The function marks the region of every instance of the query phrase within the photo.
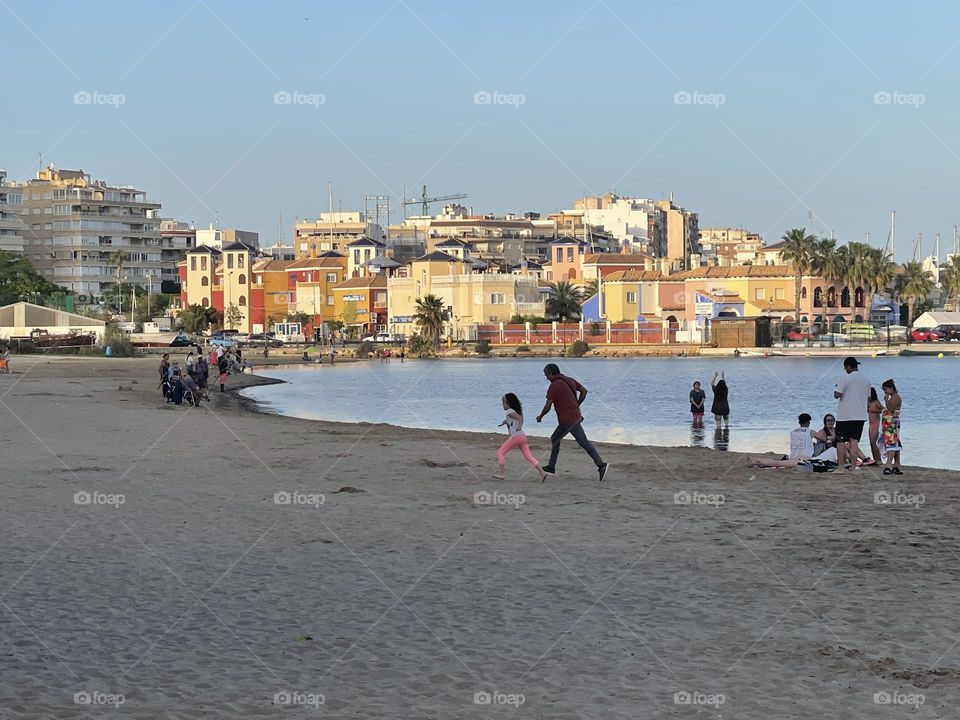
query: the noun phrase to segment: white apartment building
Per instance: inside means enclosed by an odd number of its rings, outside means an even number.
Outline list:
[[[52,165],[39,171],[36,178],[25,183],[15,183],[10,187],[21,195],[20,211],[24,226],[24,252],[38,271],[53,282],[63,286],[76,295],[78,305],[99,304],[102,294],[118,282],[139,284],[144,287],[162,276],[163,261],[159,220],[156,215],[162,205],[147,200],[146,193],[131,186],[113,185],[101,180],[94,180],[82,170],[57,170]]]
[[[294,250],[297,259],[314,258],[331,251],[346,254],[348,244],[363,238],[368,238],[382,242],[386,237],[381,226],[374,222],[368,222],[364,213],[359,211],[322,212],[315,221],[304,220],[295,224]]]
[[[6,184],[6,171],[0,169],[0,251],[22,253],[24,248],[23,237],[24,226],[21,220],[19,212],[19,206],[22,200],[22,196],[19,190],[12,188]]]
[[[587,225],[602,227],[620,241],[626,251],[658,257],[666,255],[666,251],[663,213],[652,200],[620,197],[612,194],[603,196],[582,198],[575,201],[575,210],[583,211]]]
[[[239,242],[255,249],[259,249],[259,233],[252,231],[245,231],[236,229],[215,227],[211,222],[207,229],[196,229],[196,246],[204,245],[221,251],[226,246]]]

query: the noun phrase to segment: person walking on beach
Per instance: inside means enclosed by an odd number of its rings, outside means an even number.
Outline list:
[[[580,407],[588,393],[587,389],[574,379],[561,374],[558,366],[554,362],[544,366],[544,374],[549,383],[545,406],[537,417],[538,424],[552,407],[557,414],[558,425],[551,436],[551,451],[549,463],[541,469],[548,474],[555,474],[562,438],[569,433],[588,454],[596,465],[601,483],[605,478],[609,469],[585,434],[582,425],[583,418],[580,412]]]
[[[855,466],[860,453],[859,446],[862,436],[863,427],[867,419],[867,407],[871,384],[866,376],[858,371],[860,363],[852,356],[844,359],[843,363],[845,374],[835,385],[834,396],[838,401],[836,430],[838,461],[837,473],[843,474],[845,467]]]
[[[200,397],[209,401],[208,387],[209,369],[209,365],[201,352],[197,357],[195,364],[195,377]]]
[[[692,389],[689,394],[690,406],[690,411],[693,417],[693,427],[698,428],[703,428],[703,417],[705,406],[706,393],[701,388],[700,381],[695,381]]]
[[[546,480],[547,474],[541,467],[539,463],[530,451],[526,435],[523,429],[523,417],[522,406],[517,396],[513,393],[506,393],[502,398],[502,407],[506,411],[506,416],[499,426],[506,426],[508,433],[508,438],[497,451],[499,470],[493,477],[501,480],[505,479],[505,459],[508,452],[513,449],[519,449],[526,460],[537,469],[542,483]]]
[[[711,410],[715,417],[716,428],[720,429],[722,420],[724,427],[728,427],[729,414],[730,412],[728,400],[728,387],[725,380],[723,371],[715,372],[711,384],[714,393],[714,397]]]
[[[191,350],[186,357],[185,364],[186,374],[192,376],[194,375],[194,371],[195,357],[194,352]]]
[[[889,379],[882,384],[886,406],[881,415],[883,445],[886,453],[886,466],[883,471],[883,475],[903,475],[900,463],[902,444],[900,439],[901,427],[901,421],[900,417],[902,401],[893,379]]]
[[[330,359],[330,363],[332,367],[333,366],[335,361],[335,353],[336,355],[335,345],[331,343],[329,350]]]

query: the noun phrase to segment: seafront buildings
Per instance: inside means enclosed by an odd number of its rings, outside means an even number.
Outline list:
[[[25,183],[12,183],[10,192],[16,191],[22,198],[19,208],[25,228],[23,252],[42,275],[74,294],[77,306],[100,304],[103,294],[120,283],[133,283],[146,287],[149,282],[159,282],[164,267],[158,214],[161,204],[147,200],[146,193],[131,186],[117,185],[94,179],[82,170],[60,170],[50,166],[39,171],[36,178]]]
[[[24,248],[23,235],[25,228],[19,213],[19,206],[22,200],[22,192],[7,185],[6,180],[6,171],[0,169],[0,251],[22,253]]]

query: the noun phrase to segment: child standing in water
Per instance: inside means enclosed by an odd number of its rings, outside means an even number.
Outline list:
[[[499,424],[507,427],[509,437],[501,446],[497,452],[499,472],[492,477],[502,480],[505,476],[505,458],[507,453],[514,448],[519,448],[525,459],[536,468],[541,478],[541,482],[545,481],[547,475],[530,452],[526,436],[522,429],[523,425],[523,419],[522,406],[517,396],[512,393],[507,393],[502,398],[502,407],[507,412],[504,421]]]

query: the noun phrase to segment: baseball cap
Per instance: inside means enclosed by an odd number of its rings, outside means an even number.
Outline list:
[[[856,367],[860,364],[854,356],[849,356],[844,359],[843,363],[844,367]]]

